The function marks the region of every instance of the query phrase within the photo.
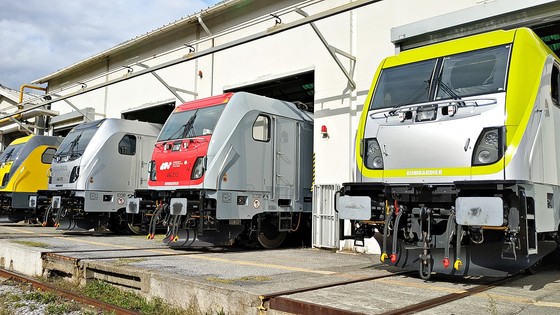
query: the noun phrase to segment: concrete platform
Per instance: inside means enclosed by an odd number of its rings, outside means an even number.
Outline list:
[[[169,303],[185,308],[196,308],[204,312],[224,312],[228,314],[279,314],[265,305],[266,312],[261,307],[259,295],[392,273],[391,269],[379,264],[378,256],[336,252],[309,248],[245,251],[221,248],[182,250],[170,250],[159,241],[137,236],[116,236],[108,234],[80,234],[66,235],[52,228],[34,227],[11,224],[0,224],[0,267],[33,276],[47,276],[54,273],[65,276],[70,280],[83,283],[93,279],[99,279],[132,289],[149,297],[161,297]],[[289,295],[290,299],[318,304],[353,312],[368,314],[378,314],[434,297],[463,290],[476,285],[481,281],[474,279],[456,279],[440,278],[427,282],[415,277],[395,276],[387,278]],[[556,314],[560,312],[560,271],[547,270],[540,274],[503,287],[429,310],[424,314],[470,314],[481,311],[492,314]]]

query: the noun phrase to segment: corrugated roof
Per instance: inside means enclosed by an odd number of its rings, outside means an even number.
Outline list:
[[[135,37],[131,39],[76,63],[64,68],[60,69],[53,73],[38,79],[31,82],[33,84],[41,84],[46,83],[53,78],[58,77],[75,69],[84,66],[97,60],[102,59],[128,48],[144,40],[146,40],[160,33],[195,22],[196,24],[198,21],[198,16],[203,17],[215,14],[226,10],[233,5],[244,0],[224,0],[212,6],[200,11],[165,25],[152,31],[146,33]]]
[[[4,86],[0,84],[0,95],[1,95],[11,100],[15,103],[19,103],[19,98],[20,94],[19,90],[15,90],[11,88]],[[23,98],[24,101],[28,101],[36,98],[40,95],[29,93],[24,93]]]

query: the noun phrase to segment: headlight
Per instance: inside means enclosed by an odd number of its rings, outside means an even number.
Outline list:
[[[478,165],[486,165],[494,163],[501,159],[503,155],[503,140],[503,128],[495,127],[486,128],[482,131],[480,136],[476,143],[475,148],[473,153],[472,164],[473,166]]]
[[[191,177],[192,180],[200,179],[203,176],[204,172],[204,157],[198,157],[192,170]]]
[[[2,187],[6,186],[9,180],[10,175],[9,173],[5,173],[3,178],[2,179]]]
[[[417,108],[416,121],[418,121],[416,122],[436,120],[437,110],[437,106],[435,105],[427,105],[429,106],[425,106]]]
[[[71,172],[70,178],[69,181],[70,183],[74,183],[78,178],[79,177],[80,167],[78,166],[74,166]]]
[[[149,180],[152,181],[156,181],[156,169],[155,164],[156,164],[155,160],[151,160],[148,164],[148,168]]]
[[[383,169],[383,159],[381,149],[376,139],[367,139],[365,142],[365,150],[366,148],[365,157],[365,166],[370,169]]]

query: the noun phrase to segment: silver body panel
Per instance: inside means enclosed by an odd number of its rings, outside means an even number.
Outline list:
[[[125,207],[126,198],[134,193],[134,189],[146,188],[148,179],[147,164],[150,160],[153,147],[161,126],[144,122],[115,119],[105,119],[98,128],[99,128],[80,157],[72,161],[64,162],[54,160],[51,169],[52,181],[49,185],[49,190],[56,191],[73,191],[75,196],[84,198],[84,212],[113,212]],[[119,143],[125,135],[132,135],[136,137],[136,151],[134,155],[125,155],[118,152]],[[70,183],[71,172],[74,167],[80,167],[79,176],[75,182]]]
[[[468,180],[504,179],[503,171],[491,175],[473,176],[469,170],[473,153],[473,148],[483,128],[490,126],[499,126],[504,124],[505,93],[499,93],[478,97],[464,97],[464,101],[476,101],[481,106],[471,106],[459,107],[456,114],[452,117],[441,115],[441,107],[445,106],[445,101],[439,104],[438,115],[435,121],[417,122],[410,120],[400,121],[398,115],[392,116],[386,115],[385,111],[380,113],[370,112],[366,126],[364,138],[377,138],[383,153],[384,165],[384,173],[395,171],[400,171],[399,176],[385,175],[382,180],[385,183],[432,183],[437,184]],[[363,177],[362,182],[375,182],[379,180]],[[462,169],[457,176],[457,169]],[[361,177],[359,170],[357,176]],[[404,105],[403,110],[408,109]]]
[[[152,187],[157,190],[204,190],[209,198],[217,199],[217,219],[249,219],[260,212],[311,212],[311,204],[313,129],[313,119],[311,114],[298,109],[291,103],[241,92],[234,94],[225,108],[214,130],[208,149],[204,180],[201,185],[177,186],[166,182],[166,186]],[[255,141],[252,136],[253,124],[259,115],[264,115],[270,118],[270,141]],[[238,197],[246,201],[238,203]]]

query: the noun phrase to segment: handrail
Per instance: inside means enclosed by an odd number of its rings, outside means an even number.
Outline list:
[[[380,109],[376,110],[376,109],[370,110],[375,112],[370,114],[370,117],[374,119],[378,114],[383,114],[383,118],[386,117],[385,113],[391,113],[390,116],[395,116],[399,113],[405,111],[409,111],[419,107],[427,106],[432,105],[440,105],[460,107],[473,107],[493,105],[497,104],[497,98],[474,98],[476,99],[462,100],[457,100],[451,99],[443,100],[439,100],[414,104],[404,105],[396,108],[394,107]],[[486,100],[487,103],[478,103]]]

